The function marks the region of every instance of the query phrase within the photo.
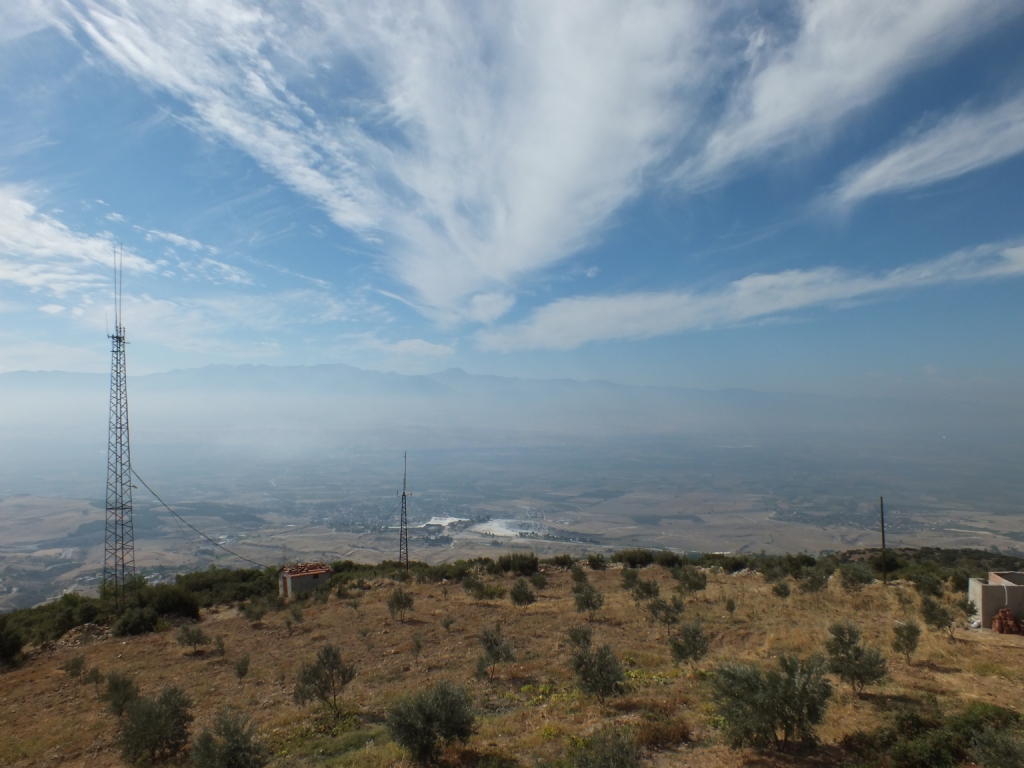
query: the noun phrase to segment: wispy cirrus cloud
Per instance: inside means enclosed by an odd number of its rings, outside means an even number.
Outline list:
[[[749,72],[733,89],[726,112],[699,154],[685,161],[675,175],[685,186],[698,187],[716,183],[729,176],[740,163],[754,161],[781,150],[794,153],[820,143],[843,118],[889,91],[900,78],[958,47],[1009,14],[1020,13],[1020,5],[1010,0],[980,4],[958,0],[862,0],[826,2],[799,0],[790,5],[797,21],[794,30],[758,24],[747,31]]]
[[[242,149],[285,184],[323,208],[337,224],[363,237],[412,294],[404,299],[442,323],[497,321],[515,305],[523,281],[594,242],[629,200],[670,175],[690,189],[721,182],[744,163],[819,146],[849,114],[886,94],[901,77],[955,50],[1021,7],[1013,0],[993,0],[982,5],[966,0],[790,0],[769,14],[758,3],[646,2],[579,0],[471,5],[440,1],[398,0],[387,4],[329,1],[68,0],[61,4],[65,22],[126,74],[181,101],[192,128]],[[719,99],[727,105],[718,116],[708,119]]]
[[[217,254],[219,251],[216,247],[204,244],[197,240],[180,235],[175,233],[152,229],[148,229],[135,225],[134,229],[144,233],[147,241],[151,242],[164,241],[178,247],[188,248],[193,251],[206,250],[213,254]],[[118,221],[123,221],[123,218],[119,218]]]
[[[55,218],[40,211],[27,199],[34,196],[32,190],[15,185],[0,185],[0,281],[20,286],[34,292],[46,292],[58,297],[74,292],[109,285],[115,243],[109,237],[82,234],[74,231]],[[146,259],[126,249],[123,264],[127,271],[140,273],[156,271],[155,265]]]
[[[388,7],[358,3],[247,4],[234,0],[211,4],[114,0],[76,0],[70,4],[75,21],[103,53],[132,76],[169,92],[190,106],[194,126],[241,147],[285,183],[322,205],[338,225],[383,242],[383,256],[397,277],[413,288],[421,309],[442,319],[491,320],[510,306],[518,279],[567,256],[595,237],[613,212],[640,190],[645,171],[663,159],[692,119],[691,104],[680,96],[704,76],[703,52],[708,25],[701,3],[576,2],[468,7],[444,3],[398,2]]]
[[[731,283],[721,291],[705,293],[679,292],[652,292],[605,296],[565,298],[537,309],[523,322],[477,332],[476,339],[480,349],[506,352],[523,349],[570,349],[594,341],[647,338],[692,330],[729,326],[818,306],[834,306],[871,299],[892,292],[949,283],[1024,276],[1024,244],[983,246],[875,275],[863,275],[832,267],[751,275]]]
[[[829,201],[838,206],[846,207],[872,196],[917,188],[956,177],[1002,161],[1024,151],[1024,92],[990,109],[982,111],[963,111],[943,119],[929,129],[912,134],[883,155],[856,166],[845,173]]]

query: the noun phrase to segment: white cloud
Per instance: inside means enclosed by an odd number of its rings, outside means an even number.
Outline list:
[[[832,198],[836,205],[847,206],[871,196],[915,188],[952,178],[999,162],[1024,151],[1024,93],[989,110],[980,112],[962,112],[946,118],[930,129],[909,137],[883,156],[859,165],[844,174]]]
[[[536,310],[522,323],[479,331],[475,337],[482,350],[510,351],[520,349],[571,349],[592,341],[646,338],[691,330],[727,326],[815,306],[834,305],[872,298],[882,294],[946,283],[1024,276],[1024,244],[1007,246],[986,246],[958,252],[939,259],[903,267],[877,275],[860,275],[831,267],[749,276],[731,283],[724,290],[702,294],[686,292],[635,293],[613,296],[564,298]]]
[[[207,246],[197,240],[185,237],[174,233],[157,230],[147,229],[137,226],[134,228],[145,233],[145,239],[149,242],[154,242],[157,240],[163,240],[179,247],[183,247],[195,251],[206,249],[213,253],[217,253],[217,249],[212,246]]]
[[[39,310],[45,313],[52,315],[58,314],[64,311],[65,307],[61,305],[53,304],[45,304],[47,305],[39,306]]]
[[[61,222],[38,211],[36,207],[25,199],[33,194],[30,190],[12,185],[0,185],[0,283],[7,282],[35,291],[44,291],[60,297],[70,292],[89,289],[110,284],[114,244],[110,239],[74,232]],[[125,249],[124,268],[129,271],[148,272],[156,269],[149,261]]]
[[[750,74],[736,89],[721,123],[711,135],[701,155],[684,162],[677,175],[685,185],[699,186],[714,182],[727,175],[734,165],[785,147],[803,149],[827,136],[839,119],[879,98],[906,74],[961,45],[1006,15],[1021,12],[1019,3],[1009,0],[980,3],[960,0],[797,0],[794,4],[799,26],[793,39],[772,40],[782,34],[762,26],[750,31],[748,51]]]
[[[0,3],[0,43],[16,39],[40,30],[57,23],[56,17],[50,10],[50,3],[45,0],[19,0],[15,2],[6,2]]]
[[[164,89],[191,106],[196,127],[238,145],[290,186],[321,204],[336,223],[370,239],[382,237],[393,273],[415,289],[421,306],[443,318],[480,316],[474,296],[503,294],[525,275],[556,262],[591,240],[617,208],[639,191],[645,171],[665,158],[692,118],[692,108],[679,96],[702,77],[707,27],[700,2],[628,3],[617,0],[468,6],[410,0],[383,7],[373,3],[273,3],[258,7],[231,0],[212,3],[79,0],[71,5],[79,26],[111,60],[142,81]],[[512,303],[489,302],[490,311]],[[359,86],[338,92],[347,81]]]
[[[108,220],[116,222],[124,222],[125,218],[121,214],[114,212],[107,214],[105,218]]]
[[[839,121],[888,92],[899,78],[948,53],[1021,6],[1016,0],[792,0],[769,21],[756,2],[581,0],[463,4],[434,0],[395,0],[386,4],[348,0],[218,0],[66,0],[67,17],[110,61],[141,82],[169,93],[188,108],[187,124],[246,152],[281,181],[323,207],[333,220],[378,248],[392,273],[413,289],[412,305],[443,322],[494,322],[513,306],[520,282],[596,240],[618,210],[672,163],[684,184],[698,186],[724,179],[738,164],[785,149],[802,152],[826,139]],[[199,241],[151,229],[150,236],[199,251]],[[711,126],[704,123],[719,99],[727,106]]]
[[[377,310],[357,297],[349,301],[341,300],[326,291],[296,290],[262,295],[233,294],[210,297],[156,297],[143,293],[123,296],[123,314],[129,340],[183,352],[206,354],[226,354],[243,357],[247,354],[262,356],[278,354],[281,349],[275,335],[298,327],[340,323],[372,316]],[[83,311],[78,314],[84,324],[97,330],[105,329],[107,321],[104,307],[97,303],[80,307]]]
[[[451,346],[431,343],[419,338],[409,339],[379,346],[381,350],[392,354],[437,357],[450,356],[455,351]]]
[[[239,285],[251,285],[253,281],[251,275],[241,268],[209,258],[203,258],[196,262],[180,261],[176,265],[186,277],[195,279],[200,278],[205,279],[216,285],[232,284]]]

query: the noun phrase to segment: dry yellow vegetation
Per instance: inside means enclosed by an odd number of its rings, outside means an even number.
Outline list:
[[[396,698],[445,678],[467,686],[479,711],[479,729],[466,746],[447,751],[447,765],[530,765],[562,755],[569,740],[610,722],[642,726],[654,716],[690,737],[681,744],[646,753],[645,764],[654,766],[835,765],[849,760],[839,745],[844,734],[878,727],[890,703],[926,694],[951,707],[977,699],[1019,709],[1020,663],[1024,637],[960,630],[955,641],[927,628],[910,666],[890,649],[893,624],[911,614],[916,597],[907,585],[874,583],[853,596],[842,591],[836,577],[824,592],[777,598],[759,573],[709,574],[707,589],[688,599],[683,620],[702,620],[711,637],[711,652],[694,667],[674,665],[664,633],[619,585],[619,568],[586,572],[607,600],[592,625],[595,643],[609,643],[625,663],[629,691],[600,703],[576,691],[569,667],[568,627],[585,619],[575,612],[568,570],[544,566],[549,583],[532,606],[515,608],[508,600],[475,601],[456,584],[408,584],[416,604],[403,623],[390,617],[385,603],[395,583],[378,580],[359,593],[358,609],[332,595],[326,603],[308,602],[302,622],[288,628],[289,611],[268,614],[259,626],[251,626],[236,608],[203,610],[201,626],[209,636],[223,635],[226,655],[194,654],[176,644],[174,631],[68,645],[67,637],[48,649],[31,649],[25,664],[0,676],[0,765],[122,766],[116,743],[117,726],[92,685],[71,679],[62,669],[71,657],[83,655],[89,668],[133,674],[145,696],[155,694],[166,685],[180,685],[195,702],[194,732],[208,726],[226,705],[253,717],[274,755],[272,765],[411,766],[382,725],[386,708]],[[783,653],[821,653],[830,623],[848,619],[862,628],[866,643],[882,647],[889,660],[889,680],[858,696],[839,683],[819,733],[821,746],[810,755],[763,755],[727,747],[717,727],[706,672],[723,661],[768,661]],[[338,645],[359,672],[344,694],[351,714],[336,727],[314,707],[297,707],[292,694],[299,667],[327,642]],[[493,682],[475,679],[479,631],[498,622],[517,648],[517,661],[498,666]],[[675,583],[667,570],[653,565],[642,572],[669,594]],[[234,662],[245,653],[252,659],[249,673],[241,682],[235,677]],[[483,577],[511,587],[513,577]],[[724,609],[728,597],[736,601],[734,615]],[[445,616],[453,619],[448,631],[441,624]],[[423,647],[414,655],[414,634]]]

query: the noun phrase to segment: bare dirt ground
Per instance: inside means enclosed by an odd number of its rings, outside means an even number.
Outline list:
[[[207,725],[227,705],[252,717],[275,754],[273,765],[409,766],[381,723],[390,701],[445,678],[467,686],[480,713],[479,729],[466,747],[447,752],[447,765],[473,766],[501,758],[509,765],[531,765],[562,753],[571,737],[585,735],[605,722],[634,723],[653,708],[685,720],[692,734],[687,743],[645,756],[645,765],[696,766],[840,765],[846,759],[838,745],[845,734],[879,725],[888,706],[906,698],[934,697],[949,707],[979,699],[1020,710],[1021,664],[1024,638],[960,629],[954,642],[927,629],[911,665],[889,650],[894,623],[913,613],[916,597],[907,585],[871,585],[851,597],[834,582],[823,593],[779,599],[758,574],[710,574],[707,590],[688,600],[685,620],[701,619],[712,638],[710,655],[692,668],[671,662],[664,629],[650,622],[619,585],[618,569],[587,573],[607,601],[592,625],[595,643],[610,643],[627,668],[628,692],[601,703],[576,691],[569,668],[566,629],[582,619],[574,610],[569,572],[545,566],[550,583],[535,604],[523,610],[503,600],[475,602],[458,585],[411,584],[415,605],[404,623],[389,617],[385,603],[395,584],[382,581],[359,593],[358,607],[332,596],[326,604],[310,602],[299,625],[286,627],[287,611],[269,614],[258,627],[250,625],[234,607],[204,611],[200,625],[210,636],[223,635],[227,655],[193,654],[175,644],[173,630],[127,639],[108,638],[71,646],[67,637],[50,649],[32,649],[25,665],[0,676],[0,764],[7,766],[122,766],[116,747],[117,722],[90,685],[70,679],[62,668],[72,656],[84,655],[87,666],[134,675],[144,695],[155,695],[166,685],[182,686],[195,703],[195,733]],[[705,672],[723,661],[751,660],[770,664],[780,653],[821,653],[830,623],[848,618],[862,628],[868,644],[881,646],[889,659],[889,680],[858,695],[839,683],[820,732],[821,747],[809,756],[764,756],[726,746],[716,726]],[[314,707],[297,707],[292,692],[299,667],[325,643],[336,643],[359,672],[343,696],[352,715],[334,731]],[[517,661],[499,666],[491,683],[474,678],[480,630],[497,622],[517,648]],[[653,566],[644,570],[644,578],[656,578],[667,593],[674,583],[666,570]],[[233,665],[245,653],[251,657],[251,672],[240,682]],[[723,607],[730,596],[738,606],[731,617]],[[422,652],[414,655],[414,637],[420,637]],[[454,619],[448,632],[441,625],[444,616]],[[487,577],[510,587],[512,578]]]

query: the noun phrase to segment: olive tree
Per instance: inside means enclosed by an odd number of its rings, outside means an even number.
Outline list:
[[[325,706],[337,717],[343,715],[339,698],[343,690],[355,677],[356,669],[354,664],[343,662],[339,647],[327,643],[318,653],[314,662],[303,663],[294,691],[294,698],[299,705],[315,700],[320,702]]]
[[[755,665],[726,663],[717,669],[712,678],[713,697],[718,715],[722,718],[724,732],[731,744],[737,747],[748,745],[760,750],[775,748],[781,752],[792,739],[813,740],[815,726],[822,722],[832,693],[832,686],[825,676],[825,663],[821,655],[802,660],[794,656],[784,655],[779,660],[779,668],[766,671]]]
[[[878,682],[887,676],[887,662],[878,649],[866,647],[861,641],[861,631],[850,622],[832,624],[829,630],[831,636],[826,642],[826,648],[829,658],[829,670],[851,685],[856,692],[861,692],[866,685]]]
[[[466,690],[447,681],[441,681],[431,689],[414,694],[398,701],[388,709],[386,724],[392,739],[400,746],[409,752],[413,760],[422,764],[434,762],[439,757],[444,746],[457,742],[466,743],[475,731],[476,712]]]

